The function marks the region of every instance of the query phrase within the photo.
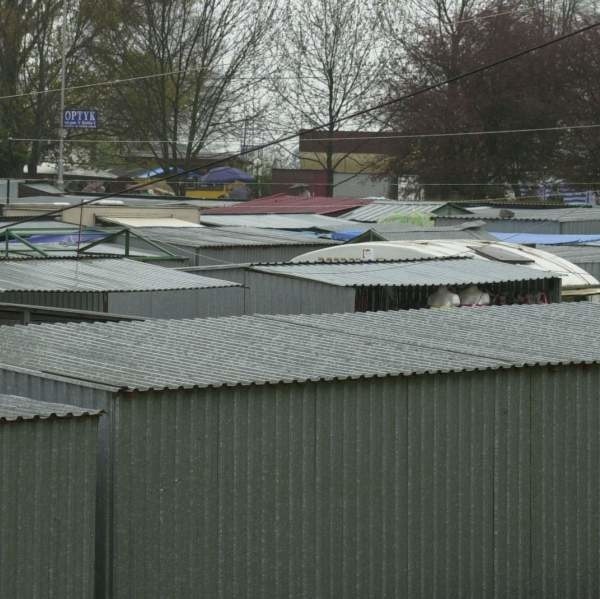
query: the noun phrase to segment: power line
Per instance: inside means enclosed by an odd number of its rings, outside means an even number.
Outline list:
[[[309,138],[302,138],[302,141],[310,141],[314,142],[325,141],[358,141],[371,140],[404,139],[434,138],[443,137],[475,136],[488,135],[513,134],[525,133],[568,130],[589,129],[600,128],[600,124],[589,124],[585,125],[570,125],[539,128],[531,128],[495,130],[461,131],[454,132],[440,133],[404,134],[376,135],[370,136],[348,137],[331,137]]]
[[[144,75],[108,80],[92,83],[69,86],[65,88],[65,92],[100,87],[116,85],[166,77],[174,75],[198,72],[204,70],[211,70],[216,67],[198,67]],[[229,76],[229,79],[236,81],[262,81],[305,80],[322,79],[322,77],[315,75],[294,75],[276,76],[271,73],[267,75],[259,75],[247,76],[239,75]],[[0,96],[0,101],[56,93],[60,92],[61,88],[51,88],[51,89],[26,92]],[[228,77],[228,75],[205,75],[205,79],[219,79]]]
[[[485,72],[518,59],[596,28],[600,26],[600,22],[596,22],[555,38],[509,55],[492,62],[444,80],[429,85],[409,93],[358,111],[351,113],[336,120],[334,124],[351,120],[377,110],[381,110],[428,92]],[[264,149],[297,138],[299,133],[293,132],[276,140],[259,145],[249,150],[242,151],[225,159],[217,160],[205,166],[205,168],[216,166],[234,157],[241,157],[256,151]],[[176,173],[156,179],[153,183],[170,180],[195,171],[195,169],[189,169],[181,173]],[[112,193],[69,207],[71,208],[105,199],[114,198],[116,194]],[[326,122],[304,131],[306,133],[315,132],[332,124],[331,122]],[[59,209],[45,213],[44,217],[61,214],[66,208],[64,207]],[[29,222],[40,219],[41,215],[21,219],[17,222]],[[144,183],[136,186],[128,191],[146,188],[149,183]],[[0,230],[4,229],[8,225],[1,225]]]
[[[71,138],[64,138],[65,143],[84,143],[97,144],[101,143],[122,144],[171,144],[186,145],[190,142],[187,140],[133,140],[99,139]],[[60,141],[60,138],[22,138],[8,137],[9,141],[22,142],[47,142],[51,143]],[[237,141],[239,142],[240,137],[234,136],[229,137],[220,137],[221,140]]]
[[[569,125],[549,127],[495,130],[460,131],[454,132],[407,134],[371,135],[345,137],[335,137],[301,138],[301,141],[319,142],[334,141],[356,141],[402,139],[436,138],[451,137],[512,134],[592,129],[600,128],[600,124],[588,124],[584,125]],[[136,144],[187,144],[187,141],[167,140],[120,140],[106,139],[100,140],[94,139],[66,138],[64,142],[75,143],[93,143]],[[59,142],[58,138],[12,138],[8,140],[22,142]],[[238,140],[238,137],[231,137],[230,140]]]

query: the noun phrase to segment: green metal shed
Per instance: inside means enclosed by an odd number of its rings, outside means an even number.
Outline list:
[[[600,346],[597,342],[600,306],[585,303],[469,309],[208,319],[11,327],[0,342],[1,382],[4,388],[48,397],[55,393],[84,405],[105,407],[107,427],[101,448],[105,461],[99,500],[102,513],[96,597],[351,598],[376,597],[444,598],[449,597],[596,597],[600,591],[600,468]]]
[[[19,599],[84,599],[93,597],[95,536],[96,488],[96,467],[99,412],[65,405],[42,402],[16,396],[0,395],[0,597]]]

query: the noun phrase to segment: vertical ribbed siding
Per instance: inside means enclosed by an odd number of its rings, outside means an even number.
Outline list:
[[[41,291],[37,292],[31,291],[11,291],[0,294],[0,301],[12,303],[46,306],[103,312],[107,312],[107,292],[53,292]]]
[[[114,598],[150,597],[314,597],[314,527],[316,506],[314,496],[314,389],[295,385],[296,398],[289,401],[289,387],[257,387],[253,393],[224,389],[210,394],[190,392],[125,396],[118,400],[119,433],[116,440],[114,504],[115,549],[114,560]]]
[[[494,544],[493,585],[496,597],[508,599],[529,596],[530,556],[530,517],[531,503],[530,490],[530,370],[500,370],[488,374],[489,384],[480,388],[480,401],[488,402],[493,414],[493,437],[494,441],[493,462],[490,474],[493,480],[493,539]]]
[[[177,246],[177,244],[169,244],[169,248],[182,256],[189,257],[194,254],[194,266],[215,266],[220,264],[271,263],[286,262],[299,255],[324,248],[325,244],[305,245],[294,245],[252,246],[193,248],[186,246]]]
[[[95,599],[104,599],[106,589],[110,589],[110,570],[107,564],[110,562],[112,535],[112,449],[111,438],[114,425],[111,406],[112,396],[110,388],[97,387],[83,383],[78,384],[58,377],[44,376],[13,368],[12,370],[0,369],[0,392],[10,394],[19,395],[42,401],[75,405],[96,410],[103,410],[108,413],[100,417],[96,442],[97,482],[96,505],[96,533],[95,566],[96,590]]]
[[[188,318],[239,315],[243,314],[244,292],[243,287],[228,287],[151,291],[138,291],[112,292],[108,293],[108,312],[125,315],[142,316],[154,318]]]
[[[532,409],[534,439],[532,457],[534,507],[533,516],[532,555],[534,589],[536,596],[552,599],[568,597],[600,597],[599,563],[600,515],[600,376],[598,367],[582,367],[543,372],[534,376],[532,394],[534,398]]]
[[[581,234],[600,234],[600,220],[593,220],[583,219],[580,221],[564,222],[560,224],[560,233],[565,234],[572,234],[576,235]]]
[[[355,303],[355,292],[353,288],[347,287],[340,287],[310,280],[248,270],[245,274],[244,281],[245,289],[245,314],[261,313],[274,314],[305,314],[353,312]]]
[[[594,597],[600,595],[599,504],[600,412],[599,408],[600,368],[568,366],[331,382],[126,394],[118,397],[114,414],[114,475],[104,493],[114,498],[114,519],[107,512],[107,526],[114,530],[113,585],[106,592],[117,598],[216,597],[231,599],[314,597],[324,598],[437,597]]]
[[[320,385],[316,390],[316,496],[315,563],[317,582],[315,597],[374,597],[406,597],[407,564],[409,569],[407,516],[410,500],[406,480],[408,458],[406,380],[401,379],[392,384],[383,378],[361,383],[346,382],[333,385]]]
[[[97,417],[54,419],[0,424],[0,597],[7,598],[85,599],[93,597],[94,571]]]

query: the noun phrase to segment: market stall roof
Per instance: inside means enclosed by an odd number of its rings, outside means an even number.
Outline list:
[[[494,237],[502,241],[527,245],[570,245],[591,243],[596,242],[600,242],[600,235],[588,234],[540,234],[512,232],[490,232]]]
[[[325,215],[342,214],[360,206],[365,206],[371,202],[367,200],[361,200],[353,198],[325,197],[314,196],[310,197],[294,196],[283,194],[274,195],[244,202],[228,207],[220,207],[205,212],[204,214],[217,215],[240,215],[263,214],[318,214]]]
[[[441,260],[419,260],[388,263],[380,262],[341,264],[288,264],[272,266],[254,266],[252,270],[291,277],[306,279],[343,287],[368,286],[427,286],[485,284],[557,278],[557,275],[519,265],[496,262],[487,262],[475,259],[461,258]]]
[[[7,327],[0,342],[0,360],[6,369],[27,369],[47,377],[67,377],[94,385],[110,386],[116,390],[175,389],[232,385],[256,385],[332,380],[513,368],[539,365],[600,364],[600,346],[597,341],[597,331],[600,326],[600,305],[587,302],[558,304],[379,312],[312,315],[260,315],[239,317],[174,320],[152,319],[140,322],[102,323],[74,325],[64,324]]]

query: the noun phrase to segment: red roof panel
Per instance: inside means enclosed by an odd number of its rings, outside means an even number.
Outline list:
[[[203,212],[203,214],[223,215],[228,214],[234,215],[253,214],[305,214],[338,215],[371,203],[371,200],[364,200],[352,198],[328,197],[317,196],[309,197],[294,196],[283,194],[276,194],[271,196],[264,197],[230,206],[213,208]]]

